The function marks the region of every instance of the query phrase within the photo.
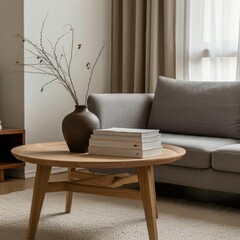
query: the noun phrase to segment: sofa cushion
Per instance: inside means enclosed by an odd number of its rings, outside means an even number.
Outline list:
[[[89,110],[95,114],[96,114],[100,121],[101,128],[120,127],[137,128],[146,128],[152,103],[153,98],[153,94],[91,94],[88,98],[88,102]]]
[[[172,134],[162,133],[162,143],[170,144],[179,146],[185,148],[187,152],[182,159],[171,164],[171,165],[187,167],[196,168],[211,168],[211,153],[217,149],[223,146],[234,144],[240,142],[237,140],[222,138],[211,137],[197,136],[188,135]]]
[[[160,77],[157,86],[148,123],[148,128],[158,128],[162,132],[186,134],[207,136],[224,137],[240,139],[240,82],[201,82],[177,80]]]
[[[240,144],[231,144],[233,145],[229,145],[221,147],[216,150],[212,153],[212,168],[216,169],[217,170],[240,173]]]

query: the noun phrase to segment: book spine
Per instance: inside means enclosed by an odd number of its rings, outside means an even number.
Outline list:
[[[160,147],[161,145],[161,141],[152,141],[144,143],[142,142],[138,142],[120,141],[102,140],[96,140],[90,139],[89,144],[89,146],[104,147],[124,148],[129,149],[135,149],[144,150],[146,149]]]
[[[113,135],[95,134],[92,134],[91,137],[92,140],[111,141],[121,141],[134,142],[138,143],[145,142],[156,141],[160,141],[161,134],[159,134],[155,136],[142,138],[142,137],[123,136]]]
[[[118,149],[116,152],[116,149],[112,148],[101,147],[97,147],[89,146],[88,151],[89,149],[89,154],[103,155],[110,156],[127,157],[143,158],[142,157],[143,155],[141,150],[123,149]]]
[[[157,136],[159,133],[159,131],[156,131],[148,133],[131,132],[122,132],[106,131],[100,131],[97,129],[98,130],[93,130],[93,134],[100,135],[104,135],[121,136],[138,137],[144,138],[147,137]]]

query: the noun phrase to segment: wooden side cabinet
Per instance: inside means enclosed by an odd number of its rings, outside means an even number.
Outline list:
[[[15,168],[22,167],[26,164],[16,159],[11,153],[11,149],[14,147],[25,144],[25,130],[23,129],[10,129],[6,128],[1,130],[0,131],[0,182],[4,182],[4,170],[6,169],[10,169]]]

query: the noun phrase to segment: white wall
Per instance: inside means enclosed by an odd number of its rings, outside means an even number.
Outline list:
[[[7,76],[7,73],[14,71],[20,71],[24,69],[16,65],[15,62],[18,61],[23,62],[23,50],[22,43],[16,36],[18,33],[23,35],[23,0],[1,0],[0,3],[0,75],[1,73],[0,82],[0,120],[2,120],[2,125],[5,127],[20,128],[24,128],[24,98],[23,77],[23,73],[15,73]]]
[[[85,67],[87,61],[93,62],[104,42],[106,46],[96,68],[91,87],[91,92],[101,93],[102,92],[110,92],[111,46],[111,0],[24,0],[24,36],[35,42],[39,42],[39,36],[43,19],[48,15],[46,22],[44,35],[54,42],[65,30],[64,25],[71,23],[75,31],[75,43],[82,43],[82,48],[74,58],[73,66],[72,70],[79,98],[83,104],[84,97],[87,85],[89,73]],[[61,129],[61,125],[63,117],[74,109],[74,103],[70,96],[64,88],[58,84],[53,84],[46,88],[44,92],[40,93],[41,86],[48,80],[47,76],[41,76],[26,73],[24,90],[25,94],[25,109],[24,113],[25,117],[26,141],[28,143],[63,140]],[[31,165],[27,165],[26,170],[27,174],[33,172],[35,168]],[[25,61],[29,61],[29,53],[25,51]],[[65,47],[69,45],[69,42],[64,42]]]

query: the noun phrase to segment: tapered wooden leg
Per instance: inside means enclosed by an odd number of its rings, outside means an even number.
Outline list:
[[[153,167],[151,166],[145,166],[147,167],[143,167],[137,168],[137,171],[142,198],[145,214],[148,230],[149,236],[149,240],[158,240],[157,226],[156,219],[156,197],[154,187],[154,182]]]
[[[66,194],[66,198],[65,211],[66,213],[70,213],[71,211],[72,202],[73,192],[67,192]],[[77,170],[74,168],[68,168],[68,177],[67,177],[68,179],[66,180],[70,181],[71,179],[71,172]]]
[[[35,238],[36,233],[39,220],[42,207],[44,199],[48,184],[50,174],[51,170],[51,166],[45,166],[37,165],[37,169],[34,187],[33,193],[32,204],[31,210],[29,223],[27,236],[26,240],[34,240]]]
[[[155,198],[155,205],[156,215],[156,219],[158,219],[158,213],[157,200],[156,195],[155,184],[154,175],[153,166],[151,166],[152,170],[151,168],[152,174],[151,173],[152,180],[151,181],[153,182],[152,187],[153,188],[152,191]]]

